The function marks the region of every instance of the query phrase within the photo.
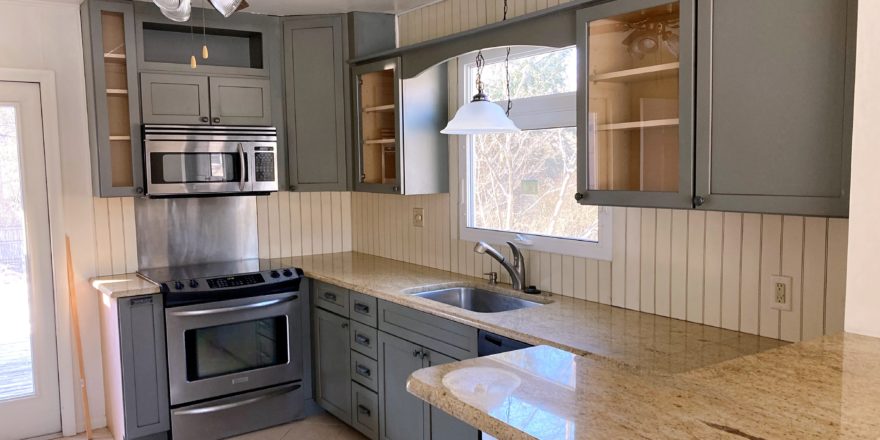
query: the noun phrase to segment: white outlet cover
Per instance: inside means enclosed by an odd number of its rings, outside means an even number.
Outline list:
[[[792,277],[780,275],[772,275],[770,281],[771,281],[770,285],[771,291],[770,290],[771,301],[770,308],[773,309],[783,311],[792,311],[792,299],[793,295],[792,286]],[[785,292],[785,302],[776,302],[776,286],[780,284],[784,286]]]
[[[413,208],[413,227],[423,227],[424,223],[424,208]]]

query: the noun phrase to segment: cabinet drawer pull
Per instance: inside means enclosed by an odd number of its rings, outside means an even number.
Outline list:
[[[371,370],[367,367],[363,365],[357,364],[356,367],[356,372],[361,375],[365,377],[371,377]]]
[[[329,292],[324,292],[323,294],[324,298],[330,301],[334,301],[333,302],[337,301],[337,296],[335,293]]]
[[[348,328],[349,326],[350,325],[346,322],[344,323],[342,323],[342,328]]]
[[[361,334],[356,333],[355,338],[355,342],[365,346],[370,346],[370,339],[367,337]]]
[[[371,414],[371,410],[363,405],[358,405],[358,413],[364,415],[366,415],[368,418]]]
[[[421,356],[422,353],[420,349],[417,349],[413,351],[413,357],[417,357]]]
[[[354,307],[354,311],[355,311],[362,314],[369,314],[369,308],[370,307],[365,304],[359,303],[355,303]]]

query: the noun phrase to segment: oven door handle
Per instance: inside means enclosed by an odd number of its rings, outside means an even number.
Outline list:
[[[241,192],[245,190],[245,184],[246,176],[247,172],[246,167],[245,153],[242,144],[238,143],[237,147],[238,151],[240,166],[240,181],[239,183]]]
[[[216,412],[235,408],[251,404],[277,396],[289,393],[300,388],[301,384],[292,384],[282,388],[276,389],[261,395],[235,402],[205,407],[179,410],[172,410],[173,415],[177,416],[182,415],[196,415]]]
[[[292,301],[298,298],[297,293],[286,297],[263,301],[255,303],[228,307],[201,310],[173,311],[168,314],[179,317],[184,317],[201,316],[219,314],[267,307],[287,302]]]

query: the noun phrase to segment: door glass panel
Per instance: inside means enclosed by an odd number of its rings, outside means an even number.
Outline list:
[[[362,74],[359,78],[361,105],[360,113],[362,146],[361,144],[362,172],[361,181],[366,183],[385,184],[394,184],[397,179],[397,136],[395,118],[396,114],[394,85],[395,81],[394,70],[390,69]]]
[[[175,183],[224,182],[239,182],[242,170],[239,155],[235,153],[151,153],[150,157],[151,165],[151,180],[152,184]]]
[[[588,136],[589,190],[611,190],[677,192],[679,185],[679,59],[680,10],[678,1],[659,6],[635,11],[589,22],[587,26],[588,68]]]
[[[35,393],[32,353],[30,310],[30,290],[28,272],[25,221],[22,200],[22,186],[20,168],[18,124],[16,106],[0,104],[0,401],[30,396]]]
[[[184,333],[187,370],[187,380],[192,381],[283,364],[289,362],[287,326],[287,318],[283,316],[269,318],[190,330]]]

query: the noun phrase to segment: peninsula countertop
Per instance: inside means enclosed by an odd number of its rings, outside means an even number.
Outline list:
[[[755,439],[880,439],[880,339],[848,334],[839,334],[807,342],[795,344],[665,377],[636,375],[601,360],[582,357],[547,346],[541,346],[419,370],[410,377],[408,391],[493,436],[506,439],[546,439],[550,440],[644,438],[661,439],[709,438]],[[461,377],[478,378],[464,382],[454,380],[458,371]]]

